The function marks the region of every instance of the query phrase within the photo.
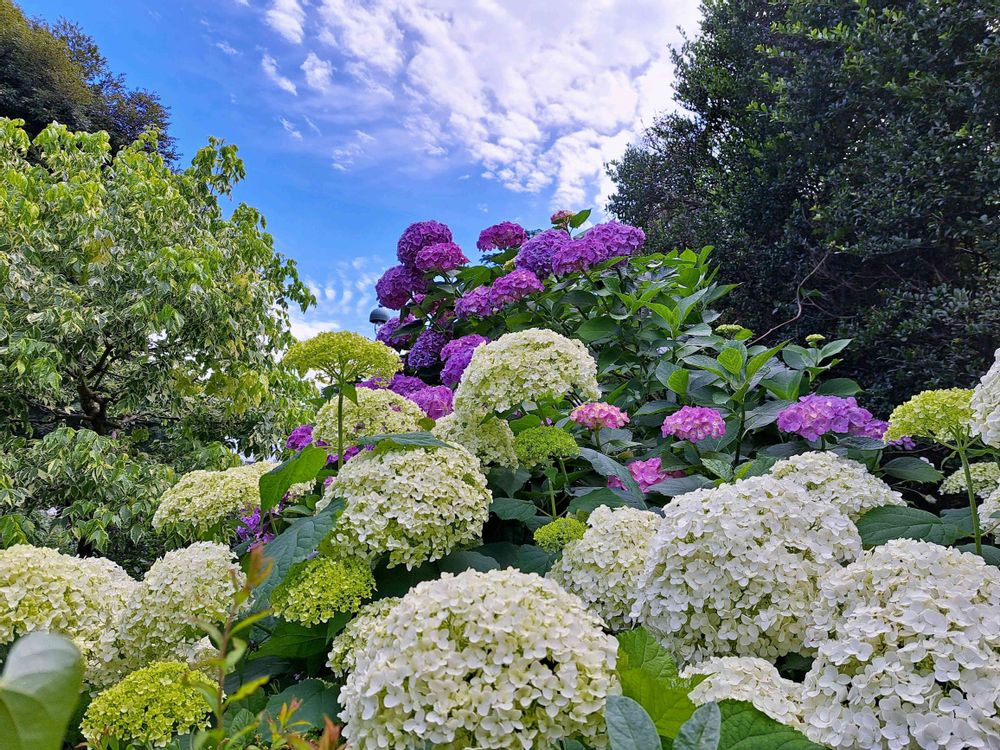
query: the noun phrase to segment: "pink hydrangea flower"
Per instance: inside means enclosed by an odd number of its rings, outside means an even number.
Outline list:
[[[570,416],[573,421],[591,430],[597,430],[601,428],[621,428],[630,421],[627,414],[613,405],[601,402],[591,402],[578,407],[571,412]]]
[[[642,492],[646,493],[653,486],[669,478],[679,478],[685,475],[683,471],[678,470],[664,471],[661,467],[662,462],[658,456],[644,461],[634,461],[628,464],[627,467],[634,480],[638,483]],[[608,487],[614,489],[625,489],[624,485],[620,479],[612,476],[608,478]]]
[[[694,442],[700,441],[711,437],[720,438],[725,435],[726,427],[724,419],[717,410],[706,407],[685,406],[665,419],[661,428],[662,437],[672,436]]]

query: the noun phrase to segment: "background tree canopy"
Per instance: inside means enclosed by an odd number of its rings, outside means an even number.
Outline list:
[[[609,171],[618,188],[609,206],[620,219],[643,226],[657,246],[717,246],[725,280],[742,283],[732,296],[731,318],[763,334],[782,321],[769,339],[832,332],[857,338],[846,366],[854,377],[870,386],[875,404],[883,409],[921,388],[969,384],[989,363],[1000,323],[1000,153],[996,149],[1000,90],[1000,67],[995,4],[975,0],[850,2],[711,0],[703,4],[703,33],[676,52],[676,99],[687,113],[663,115]]]

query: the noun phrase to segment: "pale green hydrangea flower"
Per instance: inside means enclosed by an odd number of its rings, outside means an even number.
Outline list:
[[[757,657],[720,657],[706,660],[687,667],[680,673],[683,678],[702,676],[706,678],[691,690],[688,697],[697,706],[725,700],[743,701],[750,703],[761,712],[783,725],[798,728],[802,728],[800,686],[796,683],[781,677],[775,666],[768,661]]]
[[[350,559],[336,560],[321,555],[294,565],[283,581],[274,590],[271,596],[271,604],[276,614],[284,619],[306,625],[314,625],[327,622],[338,614],[356,612],[375,590],[375,581],[369,565],[363,561]]]
[[[412,432],[422,430],[420,423],[426,416],[422,409],[412,401],[387,389],[376,390],[361,388],[356,391],[357,403],[343,399],[344,445],[353,444],[357,438],[379,434]],[[335,446],[337,441],[338,423],[338,403],[334,399],[320,408],[316,416],[312,439]]]
[[[355,665],[355,654],[371,633],[375,632],[380,628],[382,620],[401,599],[397,597],[388,597],[370,603],[361,608],[356,615],[332,641],[327,664],[334,674],[342,677],[353,670]]]
[[[210,706],[198,687],[212,688],[210,679],[179,662],[163,661],[155,663],[131,673],[120,682],[97,695],[87,708],[81,724],[81,730],[91,748],[119,747],[165,747],[176,737],[207,726]]]
[[[981,499],[989,497],[1000,484],[1000,464],[993,462],[978,462],[970,465],[974,493]],[[967,494],[967,487],[964,469],[958,469],[946,478],[940,485],[940,492],[947,494]]]
[[[468,366],[463,374],[454,396],[454,410],[475,418],[496,411],[505,411],[523,402],[562,397],[575,391],[586,401],[599,400],[600,391],[596,378],[596,363],[582,343],[543,329],[531,329],[503,335],[495,341],[477,347]]]
[[[439,418],[431,432],[442,441],[460,445],[476,455],[484,466],[495,466],[513,468],[517,466],[517,459],[514,449],[514,435],[507,421],[491,415],[484,420],[468,417],[457,412]]]
[[[554,554],[558,552],[571,542],[582,539],[587,528],[584,523],[573,517],[566,517],[556,519],[537,529],[533,535],[536,545],[549,554]]]
[[[924,391],[914,396],[908,401],[896,407],[890,416],[888,429],[883,439],[889,442],[907,437],[922,437],[945,443],[951,443],[969,433],[972,416],[971,400],[973,392],[967,389],[952,388],[946,389]]]
[[[331,536],[324,542],[323,551],[338,557],[358,557],[369,561],[387,553],[389,566],[405,565],[409,568],[441,558],[453,549],[478,539],[489,514],[491,496],[478,459],[464,448],[455,446],[378,452],[362,452],[345,464],[326,490],[324,499],[344,498],[346,506]]]
[[[615,673],[617,641],[603,632],[601,620],[585,609],[579,599],[539,576],[509,569],[481,572],[472,570],[416,585],[378,621],[354,654],[355,665],[340,694],[345,736],[354,750],[433,746],[437,750],[509,750],[513,743],[520,748],[558,748],[562,739],[575,738],[596,749],[608,747],[603,713],[607,697],[621,692]]]
[[[995,353],[995,362],[981,380],[974,390],[972,398],[972,422],[974,434],[979,436],[985,444],[1000,449],[1000,348]]]
[[[374,341],[356,333],[342,331],[321,333],[310,339],[293,343],[282,362],[301,373],[312,371],[321,372],[329,382],[355,383],[366,378],[378,377],[387,379],[403,368],[398,354],[380,341]]]

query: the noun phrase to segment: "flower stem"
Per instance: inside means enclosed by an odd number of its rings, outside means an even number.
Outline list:
[[[973,482],[970,465],[966,453],[965,446],[960,444],[956,449],[962,464],[965,477],[970,508],[976,554],[982,555],[981,534],[976,497]]]
[[[344,398],[342,386],[338,391],[338,440],[337,444],[338,456],[337,464],[338,474],[344,465],[343,436],[344,438],[343,421],[343,406]]]

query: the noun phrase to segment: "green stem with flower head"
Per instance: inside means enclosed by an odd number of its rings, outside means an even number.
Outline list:
[[[959,443],[956,447],[956,451],[961,461],[966,482],[966,486],[971,513],[971,517],[976,554],[981,556],[982,552],[980,523],[979,522],[977,502],[973,482],[970,463],[969,464],[965,444]]]
[[[343,388],[342,384],[338,389],[338,417],[337,421],[338,425],[337,454],[337,465],[338,473],[343,467],[344,463],[343,440],[344,436],[343,421],[343,407],[344,399]]]

